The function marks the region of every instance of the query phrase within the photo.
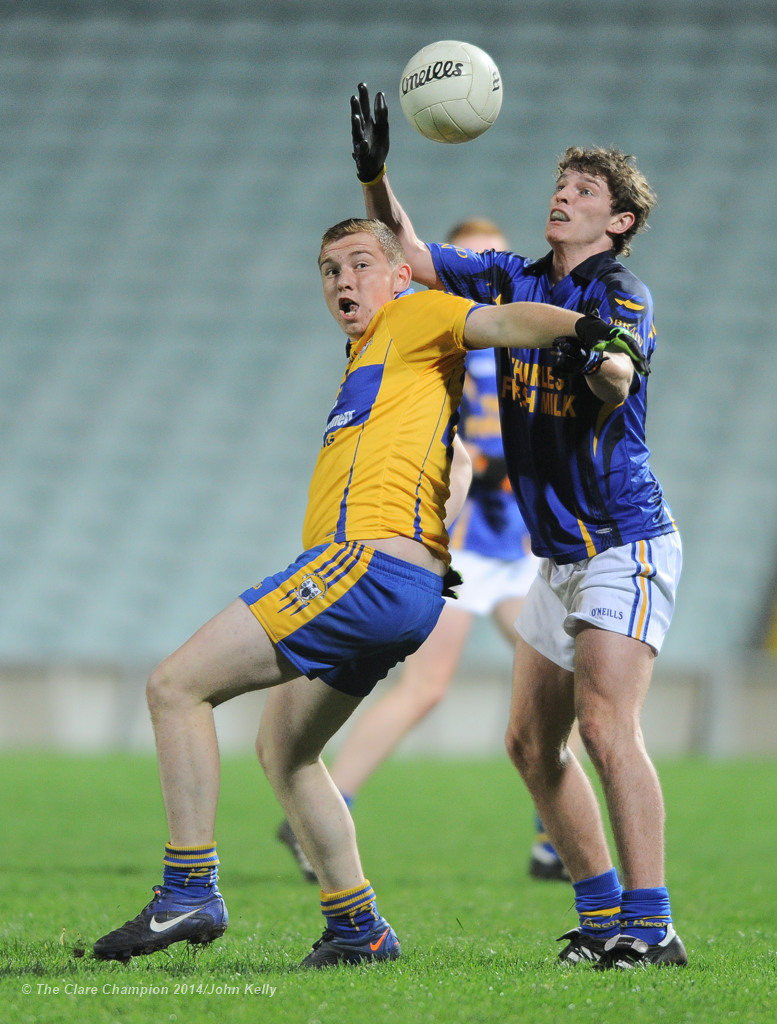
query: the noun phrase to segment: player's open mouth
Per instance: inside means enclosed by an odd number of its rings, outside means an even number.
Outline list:
[[[339,307],[342,314],[346,317],[350,317],[355,314],[358,308],[357,304],[352,300],[345,298],[339,299]]]
[[[569,216],[562,210],[557,209],[551,211],[550,216],[551,221],[565,222],[569,222]]]

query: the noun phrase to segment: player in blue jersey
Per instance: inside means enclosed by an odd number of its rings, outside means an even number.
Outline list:
[[[565,963],[588,961],[603,969],[646,964],[686,964],[686,952],[673,927],[664,867],[664,808],[659,780],[644,746],[639,720],[657,654],[671,619],[681,566],[680,536],[651,469],[644,435],[648,365],[656,344],[651,293],[618,259],[629,254],[632,237],[646,225],[656,197],[631,158],[616,150],[569,148],[559,163],[544,231],[551,252],[537,261],[510,253],[475,253],[422,243],[390,187],[384,170],[390,139],[385,97],[379,93],[372,109],[367,88],[362,84],[351,102],[353,153],[368,213],[388,223],[400,236],[417,282],[487,302],[534,301],[600,315],[606,322],[626,327],[641,340],[643,359],[635,361],[620,353],[596,354],[585,344],[563,340],[549,352],[515,347],[499,352],[497,377],[505,452],[511,482],[542,565],[519,618],[507,747],[572,878],[581,926],[566,934],[560,958]],[[566,741],[576,715],[585,748],[600,778],[620,862],[623,886],[613,865],[594,790]]]
[[[164,851],[163,885],[154,888],[154,898],[137,916],[95,942],[96,959],[124,961],[161,950],[178,941],[205,945],[225,933],[229,919],[217,882],[218,857],[214,833],[219,791],[219,755],[213,708],[244,692],[269,688],[257,737],[257,753],[267,776],[320,880],[325,931],[301,965],[312,968],[398,958],[401,949],[395,932],[377,910],[375,892],[363,873],[351,815],[319,756],[324,746],[387,671],[421,646],[439,617],[450,559],[445,521],[466,351],[515,342],[550,347],[557,336],[594,337],[603,350],[635,342],[597,318],[529,303],[492,307],[436,291],[405,295],[412,275],[396,236],[380,221],[353,219],[335,225],[323,236],[318,265],[327,308],[348,339],[346,367],[324,432],[310,486],[302,539],[305,550],[290,566],[247,589],[154,670],[147,687],[169,834]]]
[[[449,528],[451,554],[464,582],[447,601],[436,626],[420,649],[406,661],[399,680],[383,697],[362,714],[339,748],[329,772],[350,806],[363,785],[405,737],[446,695],[463,652],[476,616],[490,616],[512,647],[516,638],[514,624],[538,568],[538,559],[531,553],[529,536],[510,487],[502,446],[493,350],[474,350],[468,353],[459,432],[474,465],[474,477],[463,509]],[[483,218],[471,218],[453,227],[447,241],[458,248],[479,251],[508,249],[506,239],[496,224]],[[536,834],[529,860],[529,873],[533,878],[569,880],[568,874],[535,814]],[[314,883],[317,877],[286,819],[277,830],[278,838],[290,848],[305,878]]]

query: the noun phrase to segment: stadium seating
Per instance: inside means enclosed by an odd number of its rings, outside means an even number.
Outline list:
[[[770,440],[776,380],[771,336],[777,207],[773,199],[777,26],[766,4],[698,5],[689,0],[637,5],[605,0],[580,17],[576,6],[514,3],[361,5],[338,0],[315,12],[306,4],[136,2],[121,15],[113,5],[33,3],[11,4],[0,18],[0,292],[2,317],[0,545],[0,659],[146,659],[165,654],[242,588],[296,554],[309,474],[343,362],[342,344],[321,303],[315,259],[319,237],[328,224],[362,210],[349,152],[348,97],[359,79],[387,91],[393,117],[392,180],[424,237],[439,238],[461,216],[481,212],[502,222],[519,252],[543,254],[542,223],[555,157],[571,142],[617,144],[636,154],[661,196],[652,231],[636,241],[632,264],[655,292],[660,348],[653,377],[648,431],[657,470],[684,534],[687,566],[666,656],[687,660],[746,647],[769,590],[777,548],[777,447]],[[502,69],[506,98],[497,127],[470,147],[442,147],[423,141],[402,120],[394,90],[401,66],[421,44],[453,32],[489,49]]]

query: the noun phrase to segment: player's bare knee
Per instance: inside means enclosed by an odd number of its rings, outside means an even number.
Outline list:
[[[505,746],[510,759],[522,777],[526,778],[527,774],[531,772],[533,766],[536,762],[538,757],[538,747],[531,738],[527,730],[514,727],[511,722],[508,726],[505,736]]]
[[[563,772],[568,761],[568,748],[564,740],[554,735],[546,735],[527,727],[514,727],[511,723],[508,727],[505,737],[505,743],[509,758],[531,790],[534,783],[545,784],[558,778]]]
[[[433,679],[421,690],[413,695],[414,709],[419,720],[434,709],[441,701],[448,691],[448,681],[441,682]]]
[[[580,716],[578,720],[581,742],[593,765],[599,774],[608,772],[610,764],[617,768],[624,755],[624,748],[628,741],[628,723],[616,724],[606,715],[588,713]]]
[[[152,715],[161,711],[179,708],[183,697],[181,688],[170,671],[167,662],[163,662],[153,671],[147,683],[146,690],[146,698],[149,709]]]
[[[282,741],[274,736],[270,730],[264,730],[260,728],[255,744],[255,748],[258,760],[268,780],[287,778],[296,770],[309,763],[311,759],[305,751],[300,751],[295,743],[289,742],[287,738]]]
[[[278,760],[275,746],[269,736],[260,728],[255,741],[255,751],[261,767],[267,776],[270,777]]]

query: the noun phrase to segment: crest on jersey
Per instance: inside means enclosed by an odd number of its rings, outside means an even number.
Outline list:
[[[327,585],[320,576],[311,574],[302,579],[296,593],[297,598],[302,604],[306,606],[312,601],[324,595],[327,589]]]

